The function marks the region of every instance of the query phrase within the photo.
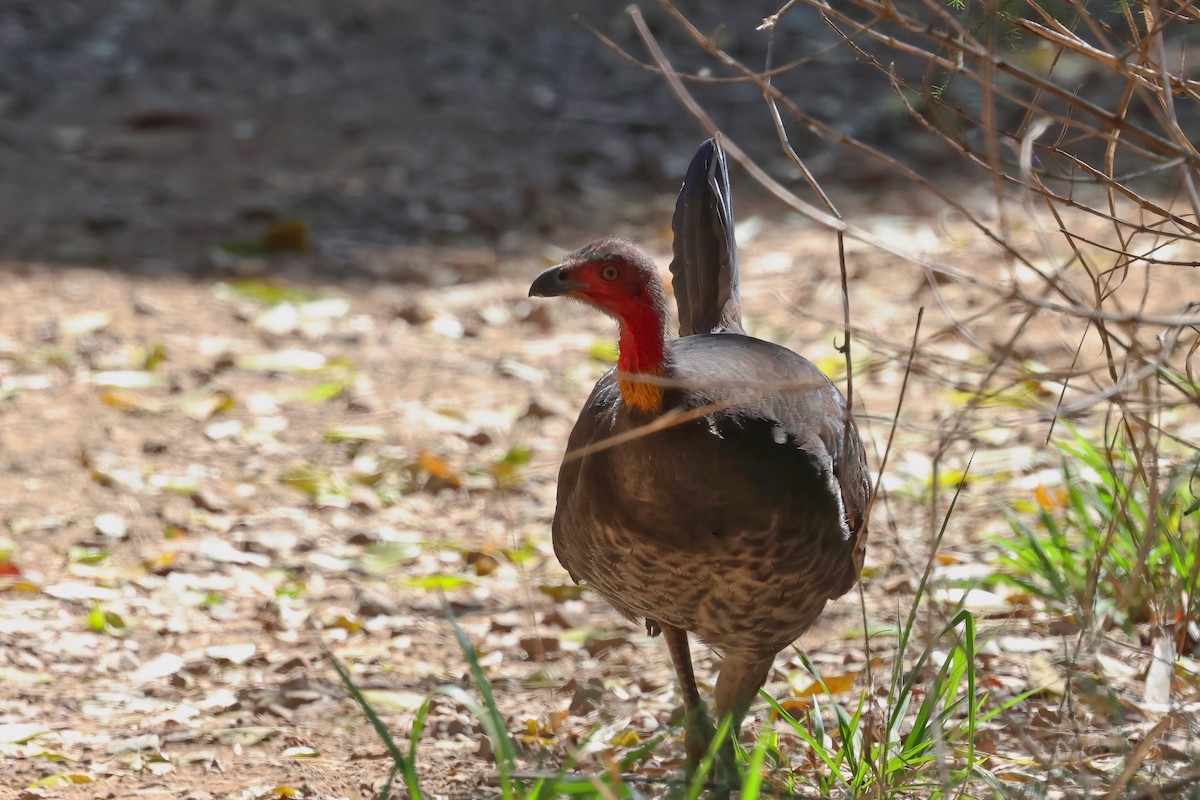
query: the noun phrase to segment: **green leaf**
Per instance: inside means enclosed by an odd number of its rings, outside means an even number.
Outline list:
[[[340,396],[346,389],[345,382],[338,380],[331,380],[322,382],[311,387],[297,391],[287,393],[285,397],[279,398],[284,402],[296,401],[317,404],[327,402]]]
[[[559,584],[555,585],[538,585],[538,591],[552,598],[557,602],[562,602],[566,600],[579,599],[583,594],[585,590],[584,586],[572,584]]]
[[[142,369],[149,371],[155,370],[167,359],[165,345],[160,341],[156,341],[144,348],[140,365]]]
[[[414,542],[383,542],[370,545],[366,548],[360,562],[361,568],[368,574],[378,576],[389,572],[416,559],[422,551],[421,546]]]
[[[530,462],[532,452],[530,448],[520,445],[516,445],[509,449],[503,458],[493,463],[489,470],[499,486],[508,487],[516,483],[520,467]]]
[[[34,672],[11,667],[0,666],[0,682],[12,683],[26,685],[49,683],[51,680],[51,676],[43,672]],[[5,741],[2,737],[0,742]]]
[[[327,441],[336,442],[366,442],[377,441],[383,438],[385,434],[384,430],[378,426],[360,425],[346,425],[328,429],[323,436]]]
[[[71,772],[46,776],[29,784],[29,788],[37,789],[48,788],[52,789],[57,788],[64,788],[68,786],[79,784],[86,784],[94,782],[93,777],[84,773],[77,773]]]
[[[58,326],[60,334],[68,338],[77,338],[104,329],[112,323],[112,313],[105,311],[89,311],[70,316],[61,320]]]
[[[313,497],[317,496],[331,479],[329,474],[308,463],[298,463],[287,466],[279,475],[279,482],[297,489]]]
[[[191,419],[203,422],[216,415],[236,408],[237,403],[231,394],[222,390],[216,391],[203,391],[181,397],[178,402],[180,410]]]
[[[115,612],[104,610],[99,604],[95,604],[89,612],[86,618],[86,624],[88,629],[94,632],[117,636],[123,635],[127,629],[127,625],[121,616]]]
[[[428,701],[428,697],[422,693],[404,690],[394,690],[362,689],[361,694],[374,708],[389,713],[417,711]]]
[[[448,591],[477,583],[473,578],[461,575],[443,574],[435,574],[426,576],[405,579],[399,582],[400,586],[427,590]]]
[[[301,303],[317,299],[323,296],[319,292],[303,287],[294,286],[278,280],[268,281],[258,278],[249,278],[222,283],[218,287],[218,293],[228,298],[247,299],[270,305],[285,302]],[[261,255],[263,251],[262,246],[232,243],[232,246],[242,250],[235,255]]]
[[[25,744],[51,731],[47,727],[33,723],[9,723],[0,725],[0,744]]]
[[[500,553],[513,564],[522,564],[534,558],[538,555],[538,550],[532,541],[524,541],[519,548],[500,548]]]
[[[160,373],[141,370],[110,370],[94,373],[91,378],[91,383],[95,386],[105,388],[136,389],[158,389],[166,386],[166,377]]]
[[[588,356],[595,360],[606,363],[612,363],[617,361],[619,356],[619,346],[615,341],[607,340],[603,341],[599,340],[592,343],[587,350]]]
[[[313,351],[295,348],[289,348],[276,351],[241,356],[236,359],[236,366],[240,369],[251,372],[291,373],[318,372],[327,366],[328,360],[323,354]]]
[[[280,755],[283,758],[316,758],[321,756],[320,750],[310,747],[297,745],[284,749]]]
[[[73,563],[94,564],[103,562],[110,554],[107,549],[96,547],[74,546],[68,550],[68,560]]]

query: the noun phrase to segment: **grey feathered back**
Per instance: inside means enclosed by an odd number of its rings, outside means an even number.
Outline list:
[[[731,194],[725,152],[714,138],[702,144],[693,158],[678,197],[672,224],[674,238],[672,263],[673,289],[679,313],[679,336],[707,333],[743,332],[738,291],[738,267]]]

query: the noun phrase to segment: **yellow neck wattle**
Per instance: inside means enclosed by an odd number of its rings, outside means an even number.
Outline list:
[[[640,305],[621,314],[621,322],[617,368],[620,391],[626,405],[645,413],[653,413],[662,411],[664,399],[664,386],[654,380],[663,376],[666,366],[666,344],[662,319],[651,305]]]
[[[664,396],[664,387],[657,383],[640,380],[641,375],[628,375],[618,381],[621,394],[626,405],[646,413],[655,413],[662,411]],[[646,377],[658,377],[657,375]]]

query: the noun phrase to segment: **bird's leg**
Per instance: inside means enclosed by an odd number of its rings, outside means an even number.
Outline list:
[[[764,684],[774,661],[774,653],[765,657],[751,654],[727,653],[721,666],[715,692],[715,708],[718,721],[730,716],[730,732],[720,759],[720,779],[727,781],[736,780],[736,764],[734,746],[739,734],[741,724],[758,692]]]
[[[687,755],[687,770],[689,774],[695,769],[709,748],[713,733],[713,728],[699,693],[694,674],[686,630],[660,622],[661,630],[668,646],[683,697],[685,716],[685,748]]]

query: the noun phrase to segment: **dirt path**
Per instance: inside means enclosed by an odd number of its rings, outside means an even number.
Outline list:
[[[521,282],[490,281],[448,289],[299,289],[130,278],[119,273],[11,265],[8,297],[0,326],[4,388],[0,508],[20,579],[5,592],[0,618],[5,664],[0,721],[36,725],[30,744],[6,745],[10,790],[55,774],[89,775],[78,796],[190,791],[228,797],[254,787],[295,786],[306,796],[356,796],[386,772],[382,748],[340,691],[316,647],[322,640],[346,661],[400,733],[424,695],[442,684],[464,685],[466,668],[442,613],[440,586],[474,641],[515,725],[560,747],[604,719],[603,743],[627,731],[640,741],[666,726],[676,699],[662,648],[586,594],[576,600],[550,550],[548,532],[557,463],[577,404],[603,369],[612,334],[606,321],[569,308],[532,305]],[[431,788],[465,794],[488,770],[477,723],[456,704],[442,700],[431,716],[420,758]],[[747,288],[747,308],[763,330],[819,331],[777,308],[772,316],[756,315],[783,286],[827,295],[831,274],[761,274]],[[854,602],[835,605],[807,645],[827,663],[847,657],[835,633],[857,625]],[[818,357],[830,344],[790,338]],[[872,561],[888,560],[883,536]]]
[[[27,743],[4,745],[8,790],[56,775],[87,776],[54,796],[243,796],[289,786],[305,797],[366,796],[387,772],[383,749],[339,687],[317,648],[323,641],[347,664],[400,736],[425,695],[443,684],[467,686],[466,664],[443,616],[441,588],[477,648],[513,730],[526,732],[531,766],[556,761],[600,724],[588,760],[626,749],[664,730],[678,702],[663,649],[588,594],[577,597],[551,552],[548,533],[557,464],[578,403],[606,366],[612,334],[608,321],[568,305],[532,304],[524,282],[495,280],[438,290],[376,286],[306,289],[249,281],[236,284],[136,279],[114,272],[12,265],[1,326],[2,369],[0,507],[18,576],[0,606],[4,664],[0,722],[32,724]],[[836,281],[827,237],[778,230],[745,239],[745,304],[751,330],[803,350],[832,372]],[[903,610],[909,577],[921,567],[926,533],[907,495],[922,479],[919,465],[901,456],[888,514],[879,518],[868,561],[866,599],[874,625]],[[470,797],[492,768],[478,722],[456,701],[438,700],[422,740],[420,764],[431,791]],[[862,646],[841,635],[862,625],[853,597],[834,604],[803,646],[830,675],[863,667]],[[881,444],[902,367],[878,348],[856,384],[869,439]],[[967,498],[945,551],[964,575],[988,553],[981,538],[1001,528],[985,497]],[[875,331],[909,324],[910,309],[871,286],[877,258],[858,252],[853,260]],[[653,776],[679,767],[680,745],[672,739],[639,771]],[[782,657],[768,689],[783,698],[800,675],[799,661]],[[912,416],[900,441],[935,423],[929,406]],[[698,646],[700,674],[711,675],[712,655]],[[993,672],[1018,676],[1018,665],[998,659]],[[806,319],[796,309],[833,308],[822,318]],[[931,385],[913,395],[931,402],[937,390]],[[922,276],[905,279],[918,294]]]

